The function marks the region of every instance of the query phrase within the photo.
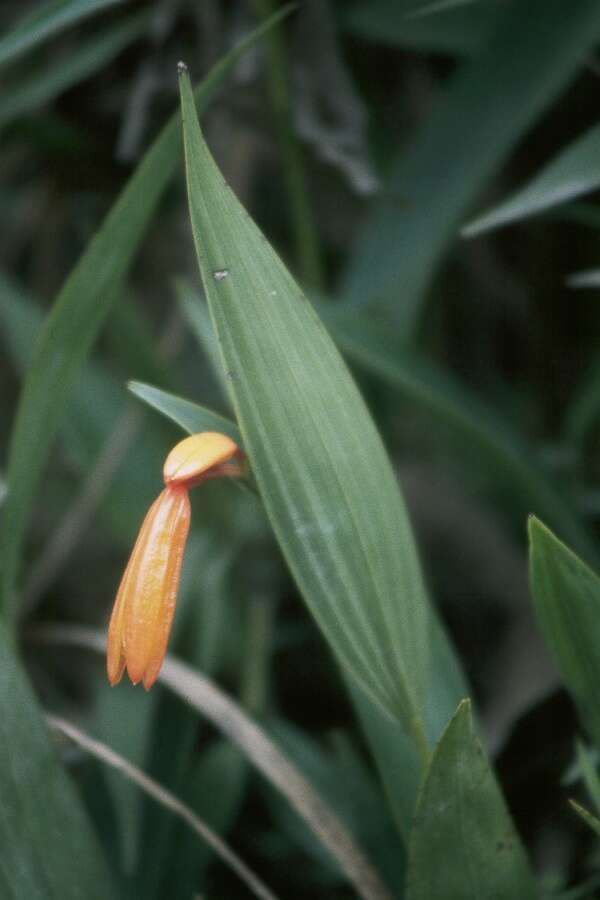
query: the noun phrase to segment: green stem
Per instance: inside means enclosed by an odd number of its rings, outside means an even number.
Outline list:
[[[316,230],[308,196],[301,148],[293,131],[290,109],[290,96],[284,40],[280,28],[274,28],[267,37],[265,46],[267,65],[268,88],[282,163],[283,173],[294,235],[295,252],[303,282],[318,291],[324,290],[324,280]],[[256,13],[262,20],[267,19],[273,12],[273,0],[252,0]]]

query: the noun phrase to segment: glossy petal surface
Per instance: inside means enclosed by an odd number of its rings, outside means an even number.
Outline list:
[[[165,462],[163,469],[165,484],[185,484],[189,487],[201,480],[203,475],[213,468],[229,460],[240,452],[233,440],[226,435],[215,432],[204,432],[199,434],[189,436],[177,444],[170,452]]]
[[[126,667],[133,684],[143,681],[147,689],[154,683],[163,660],[173,619],[182,561],[190,523],[190,504],[185,487],[168,486],[159,496],[150,509],[144,521],[119,589],[109,629],[108,674],[112,685],[117,683]]]

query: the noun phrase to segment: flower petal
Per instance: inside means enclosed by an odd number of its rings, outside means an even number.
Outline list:
[[[241,455],[241,451],[233,440],[226,435],[214,432],[204,432],[199,434],[192,435],[178,443],[170,452],[165,462],[163,469],[165,484],[185,483],[189,487],[201,480],[205,473],[212,468],[229,460],[233,457]]]
[[[127,669],[132,682],[136,684],[144,678],[147,688],[154,681],[162,663],[173,618],[182,560],[190,522],[190,505],[186,488],[174,486],[165,488],[148,512],[130,561],[124,580],[124,640]]]

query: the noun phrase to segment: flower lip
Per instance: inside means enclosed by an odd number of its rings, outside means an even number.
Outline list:
[[[164,481],[166,485],[184,484],[191,486],[210,476],[210,470],[228,461],[241,455],[241,451],[233,440],[226,435],[214,432],[204,432],[189,436],[177,444],[171,451],[165,461],[163,469]]]

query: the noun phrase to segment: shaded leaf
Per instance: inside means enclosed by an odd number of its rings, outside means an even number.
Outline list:
[[[158,676],[158,680],[213,723],[220,731],[234,743],[271,784],[283,794],[338,862],[361,897],[367,900],[389,900],[389,894],[355,840],[325,801],[282,751],[248,715],[212,681],[186,664],[168,655]],[[104,654],[106,649],[105,635],[90,629],[80,627],[48,626],[44,630],[38,629],[38,639],[53,643],[80,646]]]
[[[430,900],[436,896],[447,900],[506,900],[513,897],[522,900],[537,900],[538,894],[522,845],[512,823],[498,785],[474,730],[468,701],[463,701],[441,738],[435,751],[421,791],[410,841],[407,886],[407,900]]]
[[[488,211],[476,217],[461,230],[464,237],[472,237],[541,213],[597,189],[600,185],[600,126],[596,126],[580,136],[546,165],[524,186],[507,199]]]
[[[144,772],[106,745],[92,738],[71,723],[59,717],[53,715],[47,717],[50,726],[91,754],[117,770],[155,800],[184,821],[235,873],[246,885],[253,894],[263,900],[276,900],[275,896],[266,886],[202,819],[176,797],[148,776]]]
[[[271,524],[300,590],[342,664],[392,715],[402,716],[412,731],[418,730],[427,669],[427,605],[411,531],[395,477],[367,409],[325,329],[283,265],[225,183],[202,138],[192,100],[189,78],[184,70],[181,77],[184,140],[191,221],[205,291],[217,333],[243,440]]]
[[[347,30],[366,39],[389,45],[415,49],[420,51],[446,53],[459,56],[473,54],[481,49],[492,30],[501,6],[497,1],[489,0],[473,9],[439,9],[435,15],[425,16],[427,8],[414,3],[400,3],[396,0],[364,0],[341,9],[342,23]]]
[[[0,794],[0,844],[2,848],[2,864],[0,868],[0,895],[17,900],[88,900],[107,900],[115,894],[100,850],[72,784],[55,754],[33,695],[4,624],[0,622]]]
[[[51,66],[46,62],[30,70],[9,85],[5,85],[0,95],[0,127],[17,117],[32,111],[53,99],[91,75],[115,57],[141,34],[148,19],[147,13],[128,18],[94,34],[93,38],[81,43],[74,51],[65,54],[57,59],[53,58]]]
[[[389,331],[375,325],[365,315],[332,308],[320,307],[329,328],[337,343],[348,356],[362,367],[388,383],[418,409],[430,414],[434,421],[445,424],[471,448],[478,452],[468,459],[470,465],[487,465],[497,479],[500,474],[505,482],[513,487],[513,496],[524,506],[526,512],[537,511],[562,530],[587,558],[594,559],[597,552],[589,536],[565,498],[545,474],[534,452],[518,432],[481,398],[449,371],[421,355],[417,350],[409,349],[390,336]]]
[[[531,589],[539,623],[547,645],[560,672],[563,682],[572,695],[582,719],[596,744],[600,746],[600,703],[598,697],[598,685],[600,677],[600,578],[538,519],[531,517],[529,524]]]
[[[123,2],[123,0],[50,0],[41,4],[19,22],[0,39],[0,65],[12,61],[24,53],[32,49],[62,30],[102,10]]]
[[[480,190],[507,157],[517,141],[575,76],[587,51],[600,37],[600,5],[594,0],[581,0],[575,5],[559,0],[510,0],[486,48],[454,76],[447,90],[395,163],[387,188],[371,213],[349,257],[350,263],[340,286],[340,294],[354,305],[380,300],[391,306],[407,338],[414,329],[422,313],[424,296],[444,252],[457,233],[459,223]]]

